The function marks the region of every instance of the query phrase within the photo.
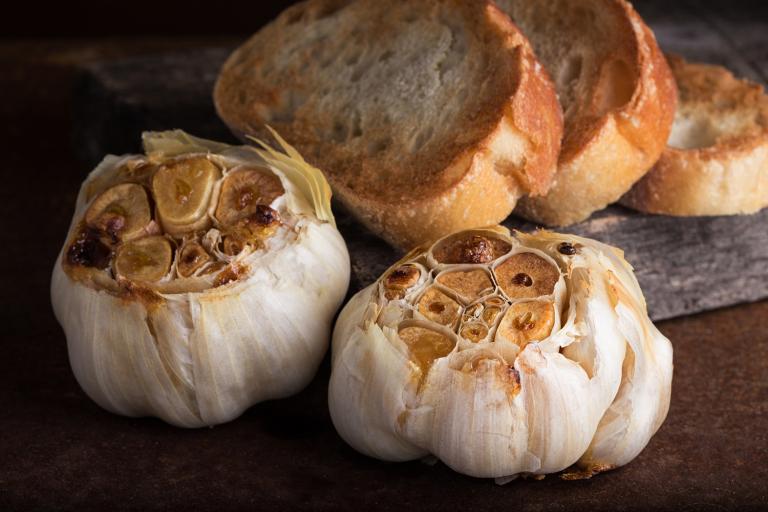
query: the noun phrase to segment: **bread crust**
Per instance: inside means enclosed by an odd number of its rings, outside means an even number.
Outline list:
[[[366,145],[384,136],[400,148],[397,130],[406,129],[396,123],[364,130],[365,137],[338,142],[327,132],[317,128],[330,125],[317,106],[301,106],[287,120],[274,115],[289,84],[283,79],[280,90],[254,70],[270,64],[271,45],[289,32],[288,19],[307,18],[301,30],[312,33],[314,20],[306,13],[345,8],[349,1],[310,0],[290,8],[232,54],[222,69],[213,95],[219,115],[237,136],[261,135],[266,122],[300,150],[308,161],[324,170],[338,198],[366,226],[395,246],[408,249],[422,242],[461,229],[498,223],[510,213],[522,193],[545,194],[553,180],[562,131],[562,114],[550,79],[534,56],[528,42],[511,21],[490,2],[465,2],[457,0],[433,0],[417,2],[363,0],[352,5],[360,24],[366,24],[367,9],[377,14],[382,33],[372,34],[366,44],[386,45],[389,37],[400,37],[400,28],[391,24],[388,18],[408,9],[416,18],[450,13],[454,23],[469,34],[471,50],[483,55],[489,84],[477,84],[482,98],[466,100],[472,106],[461,111],[450,128],[455,135],[412,155],[386,148],[378,154],[367,154]],[[314,51],[323,44],[317,43],[306,51]],[[301,80],[298,74],[289,80]]]
[[[652,170],[621,199],[622,204],[644,212],[682,216],[727,215],[753,213],[768,206],[768,97],[761,86],[747,80],[739,80],[729,71],[719,66],[689,63],[679,57],[670,56],[669,61],[680,91],[680,103],[670,143]]]
[[[602,16],[613,21],[600,25],[600,31],[611,31],[619,41],[604,58],[592,79],[593,86],[586,97],[577,98],[574,116],[566,116],[565,133],[554,184],[546,196],[523,198],[514,212],[534,222],[548,225],[563,226],[584,220],[592,213],[616,201],[649,170],[664,149],[671,127],[676,107],[676,89],[673,77],[652,33],[629,3],[622,0],[578,0],[568,5],[588,9],[602,9]],[[628,80],[624,71],[631,72],[632,90],[628,100],[605,110],[606,101],[610,106],[610,90],[601,90],[600,85],[613,79]],[[537,52],[541,56],[535,37],[529,33]],[[535,3],[541,0],[506,0],[513,3],[522,1]],[[611,64],[618,61],[624,63],[614,71]],[[608,76],[612,72],[621,73],[616,77]],[[581,37],[577,30],[572,37]],[[523,23],[523,31],[530,28]]]

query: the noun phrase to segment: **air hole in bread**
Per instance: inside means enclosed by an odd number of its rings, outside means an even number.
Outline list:
[[[559,70],[557,81],[558,89],[561,90],[567,87],[571,86],[571,84],[579,79],[581,75],[583,58],[579,55],[572,55],[567,58],[562,66]]]
[[[708,147],[715,144],[719,135],[717,127],[713,125],[710,119],[706,116],[700,117],[689,116],[684,114],[678,113],[675,118],[668,142],[669,146],[680,149],[694,149]]]
[[[620,108],[627,104],[630,101],[635,90],[635,75],[626,61],[619,59],[614,59],[605,62],[602,67],[598,85],[595,90],[593,105],[597,115],[602,115],[612,110]]]

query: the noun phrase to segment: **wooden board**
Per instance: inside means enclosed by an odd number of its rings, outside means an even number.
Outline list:
[[[646,297],[651,318],[659,320],[768,297],[768,210],[749,216],[694,218],[678,218],[640,214],[618,206],[612,206],[581,223],[561,230],[597,239],[624,249],[628,260],[635,268]],[[195,51],[98,63],[83,69],[75,97],[76,147],[82,157],[93,166],[105,153],[139,152],[139,136],[142,130],[181,128],[199,136],[236,142],[216,116],[211,99],[211,91],[218,69],[232,48],[206,48]],[[661,6],[657,3],[638,6],[653,28],[663,49],[694,59],[726,65],[740,75],[765,82],[768,61],[763,50],[767,23],[733,25],[726,17],[692,18],[690,1]],[[353,273],[351,292],[374,280],[398,257],[398,253],[362,227],[337,207],[337,219],[350,249]],[[536,226],[511,216],[504,224],[512,228],[530,230]]]

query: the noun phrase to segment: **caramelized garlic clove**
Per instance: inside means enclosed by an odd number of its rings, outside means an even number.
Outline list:
[[[479,233],[468,231],[449,236],[438,243],[432,250],[432,255],[437,263],[448,264],[458,264],[463,263],[474,264],[488,263],[511,251],[511,244],[493,236],[489,233]]]
[[[513,342],[522,349],[530,342],[543,340],[551,334],[555,319],[554,305],[552,302],[531,301],[517,303],[510,306],[500,323],[496,335],[497,339],[501,338]]]
[[[220,175],[219,169],[205,157],[192,157],[171,161],[159,167],[152,180],[152,190],[156,202],[158,218],[166,232],[177,237],[191,231],[205,228],[210,224],[207,215],[215,183]]]
[[[422,295],[417,304],[417,310],[427,319],[452,328],[456,325],[459,319],[461,311],[461,306],[450,297],[435,287],[431,287]]]
[[[133,183],[125,183],[109,188],[97,196],[85,213],[85,221],[88,226],[107,234],[113,243],[119,240],[129,240],[142,234],[151,221],[151,215],[149,202],[146,191],[143,186]]]
[[[195,241],[185,242],[179,252],[179,259],[177,265],[177,272],[182,277],[190,277],[199,269],[212,260],[211,256],[199,242]]]
[[[277,229],[281,224],[281,218],[278,212],[269,206],[260,204],[256,206],[254,213],[238,220],[233,228],[233,232],[241,239],[245,242],[259,244],[274,234]]]
[[[476,268],[469,270],[452,270],[441,273],[436,279],[437,282],[454,291],[464,302],[471,302],[488,294],[493,293],[494,289],[493,283],[489,274],[483,269]]]
[[[479,321],[471,321],[462,325],[459,333],[461,337],[473,343],[478,343],[483,341],[487,338],[489,331],[487,325]]]
[[[154,282],[158,281],[168,274],[172,263],[173,251],[169,240],[162,236],[151,236],[123,243],[118,249],[114,261],[114,267],[116,274],[132,281],[145,282]]]
[[[382,284],[384,291],[384,295],[387,300],[401,299],[406,295],[407,291],[417,284],[421,276],[421,272],[419,268],[410,264],[403,264],[394,269],[382,280]]]
[[[255,213],[260,205],[270,205],[274,200],[285,193],[279,178],[267,169],[242,169],[230,173],[223,181],[218,203],[214,215],[223,226],[232,226],[238,221]]]
[[[66,262],[71,265],[96,268],[102,270],[108,267],[112,257],[112,251],[110,247],[102,242],[99,230],[92,228],[86,227],[79,232],[74,241],[70,244],[66,254]]]
[[[513,255],[496,267],[494,271],[499,287],[511,299],[535,298],[552,294],[560,276],[559,269],[542,257],[531,252],[521,252]]]

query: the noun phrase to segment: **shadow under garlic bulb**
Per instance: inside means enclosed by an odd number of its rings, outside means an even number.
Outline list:
[[[672,347],[648,319],[643,297],[631,268],[619,250],[592,240],[544,231],[511,236],[503,227],[462,231],[409,253],[377,281],[354,296],[341,312],[334,330],[329,404],[333,422],[341,436],[359,452],[384,460],[403,461],[433,455],[460,473],[506,481],[519,475],[541,475],[567,470],[563,478],[582,478],[628,463],[642,450],[667,416],[672,376]]]
[[[54,267],[51,292],[54,311],[65,332],[73,371],[84,391],[106,410],[130,416],[156,416],[176,426],[195,427],[230,421],[258,401],[291,395],[302,389],[314,375],[328,345],[332,319],[347,290],[350,268],[346,247],[335,226],[330,209],[330,191],[320,171],[307,165],[294,150],[285,144],[286,153],[223,145],[176,131],[144,134],[145,155],[108,156],[89,176],[81,188],[67,240]]]

